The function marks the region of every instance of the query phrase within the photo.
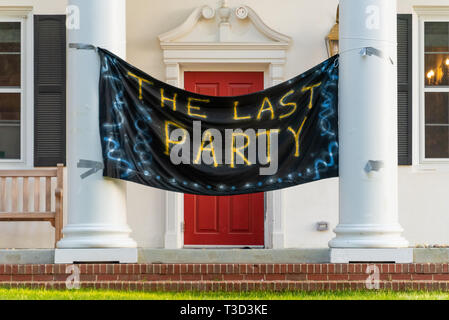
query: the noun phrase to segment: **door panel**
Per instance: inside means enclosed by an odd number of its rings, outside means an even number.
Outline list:
[[[214,96],[218,96],[219,92],[219,83],[196,83],[194,92],[204,95]]]
[[[253,86],[249,84],[231,84],[229,85],[227,95],[229,96],[233,96],[244,95],[248,94],[252,92],[252,88]]]
[[[194,200],[195,221],[196,231],[202,233],[219,233],[218,227],[220,223],[219,222],[218,199],[211,197],[205,197],[203,198],[195,197]]]
[[[262,246],[264,242],[264,193],[230,196],[207,196],[185,195],[184,204],[184,221],[185,225],[184,240],[185,245],[217,245],[240,246]],[[184,82],[186,90],[210,96],[231,96],[244,95],[263,90],[263,72],[185,72]]]

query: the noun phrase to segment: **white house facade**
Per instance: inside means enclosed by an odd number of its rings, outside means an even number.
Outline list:
[[[228,245],[185,241],[184,234],[194,220],[186,220],[186,199],[184,195],[129,183],[104,180],[99,171],[84,180],[80,176],[86,169],[76,167],[80,159],[99,160],[98,149],[89,143],[97,138],[98,121],[93,104],[98,103],[97,74],[98,59],[94,50],[75,48],[76,44],[91,44],[108,48],[148,74],[180,88],[188,88],[188,76],[207,73],[210,80],[218,74],[258,74],[263,82],[262,89],[281,83],[317,65],[329,57],[327,36],[336,23],[338,0],[299,1],[241,0],[220,1],[216,0],[142,0],[112,1],[98,0],[0,0],[0,67],[9,77],[0,76],[0,171],[37,170],[62,162],[68,166],[64,171],[64,201],[62,238],[57,244],[63,261],[78,253],[69,250],[110,249],[104,256],[105,261],[145,260],[145,250],[180,251],[252,248],[256,251],[301,249],[302,261],[326,260],[329,247],[388,248],[404,248],[424,245],[449,246],[449,55],[449,0],[397,0],[397,5],[380,0],[363,0],[363,6],[379,6],[381,15],[387,12],[389,19],[380,21],[379,33],[373,33],[379,44],[399,42],[397,49],[387,45],[382,49],[392,60],[392,64],[385,63],[385,69],[366,74],[344,59],[342,70],[346,79],[339,97],[349,104],[348,92],[372,88],[372,108],[378,108],[379,120],[364,112],[353,121],[364,121],[364,133],[372,135],[374,144],[384,153],[389,178],[361,182],[344,171],[346,181],[366,184],[360,188],[347,182],[343,187],[338,178],[325,180],[263,194],[263,242],[256,245],[245,243]],[[47,103],[61,106],[53,124],[51,111],[40,105],[46,91],[46,73],[35,66],[45,66],[44,45],[46,28],[39,24],[40,16],[62,16],[68,14],[65,46],[67,59],[58,64],[65,88],[63,100],[49,99]],[[0,249],[51,249],[55,247],[55,232],[51,223],[38,221],[1,221],[0,226]],[[364,47],[369,34],[355,34],[347,24],[350,19],[349,0],[342,0],[340,7],[340,49],[343,54]],[[361,221],[341,210],[341,201],[355,213],[368,194],[373,196],[373,213],[367,212]],[[363,232],[371,233],[374,240],[381,236],[386,240],[355,245],[344,244]],[[13,212],[12,193],[5,191],[3,211]],[[52,135],[62,138],[54,143],[63,146],[58,149],[45,149],[45,144]],[[388,108],[375,93],[383,89],[384,99],[395,102],[395,108]],[[371,158],[369,147],[347,152]],[[393,79],[394,90],[385,93],[381,83]],[[356,220],[365,225],[362,229],[347,225]],[[392,196],[391,202],[377,201],[386,193]],[[398,25],[396,35],[387,32],[393,24]],[[350,133],[343,137],[348,145],[361,142],[350,141]],[[339,120],[352,128],[347,116],[343,119]],[[78,260],[89,259],[82,253]],[[19,191],[19,198],[24,198],[24,191]],[[54,180],[51,191],[58,188]],[[23,203],[15,211],[24,210]],[[54,158],[44,157],[53,152]],[[47,201],[42,194],[41,204]],[[9,190],[9,181],[3,187]],[[354,42],[359,37],[364,41]]]

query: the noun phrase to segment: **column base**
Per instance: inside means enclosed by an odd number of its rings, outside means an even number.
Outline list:
[[[57,244],[58,249],[70,249],[93,248],[136,248],[137,246],[136,242],[130,237],[131,229],[126,225],[114,225],[92,224],[79,224],[75,225],[67,225],[63,230],[64,237]]]
[[[137,248],[121,248],[99,249],[89,248],[91,249],[55,249],[55,264],[89,263],[136,263],[138,262],[138,253]]]
[[[401,236],[403,230],[400,225],[385,225],[363,224],[339,224],[334,230],[336,237],[329,242],[329,247],[332,248],[404,248],[408,247],[408,241]]]
[[[346,248],[333,248],[330,252],[330,263],[358,263],[363,262],[370,263],[368,262],[383,263],[413,263],[413,248],[379,249],[368,249]]]

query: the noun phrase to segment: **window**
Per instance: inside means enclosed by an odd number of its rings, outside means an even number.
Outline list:
[[[424,21],[424,39],[423,43],[424,47],[424,92],[423,96],[424,106],[423,115],[424,137],[422,142],[423,146],[422,156],[423,160],[438,161],[449,161],[449,22],[439,21]]]
[[[23,147],[23,100],[23,85],[24,81],[23,76],[23,28],[21,20],[0,20],[0,161],[6,161],[21,160],[23,157],[22,153]]]

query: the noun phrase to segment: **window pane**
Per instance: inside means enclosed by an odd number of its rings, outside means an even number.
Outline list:
[[[425,52],[449,52],[449,22],[425,22]]]
[[[0,159],[20,159],[20,120],[21,116],[20,111],[21,101],[21,97],[19,93],[2,93],[0,96]]]
[[[449,52],[444,54],[425,54],[425,82],[426,86],[449,86]]]
[[[449,22],[425,22],[425,82],[426,86],[449,86]]]
[[[13,53],[11,52],[20,53],[21,49],[21,26],[20,22],[0,22],[0,52],[6,52]]]
[[[449,93],[427,92],[425,95],[425,124],[449,124]]]
[[[20,87],[21,83],[21,26],[20,22],[0,22],[0,86],[15,87]]]
[[[426,158],[449,158],[449,126],[431,126],[427,125],[425,131],[425,154]]]
[[[0,121],[20,121],[20,108],[21,98],[20,93],[2,93],[0,96]]]
[[[21,87],[21,59],[20,55],[0,54],[0,86],[7,87]]]

